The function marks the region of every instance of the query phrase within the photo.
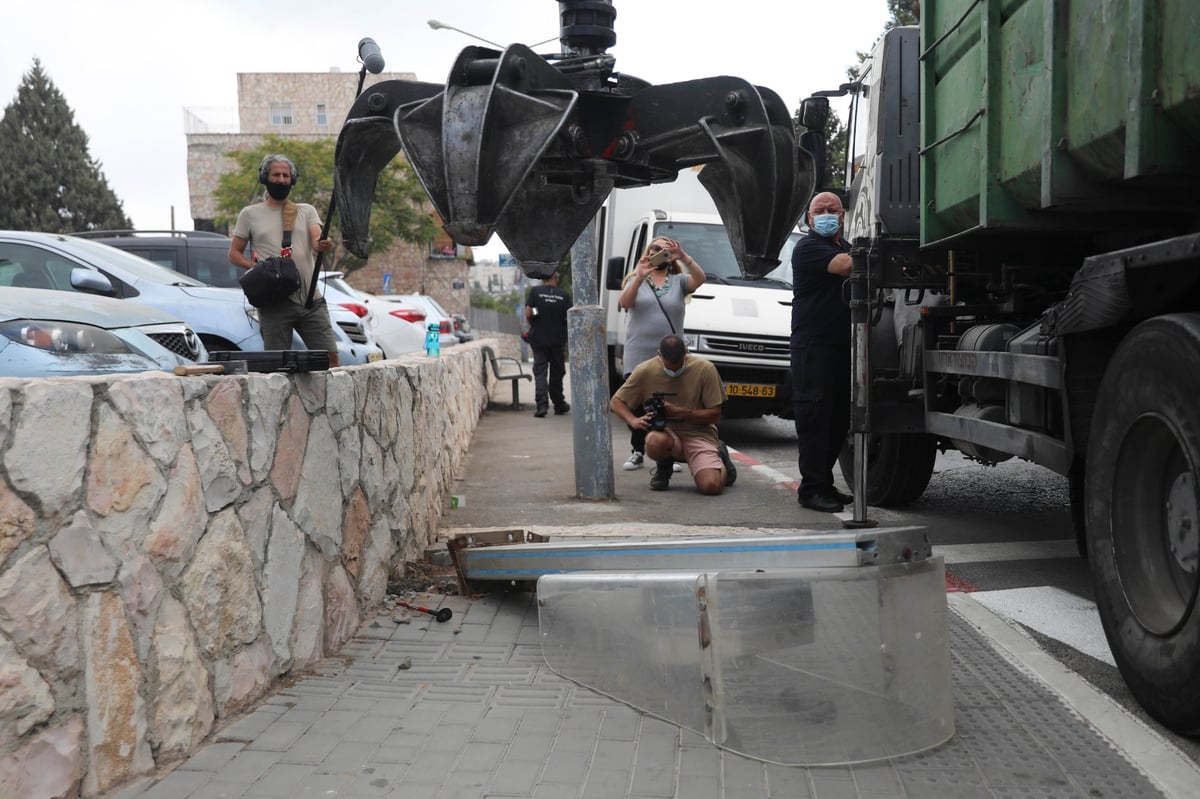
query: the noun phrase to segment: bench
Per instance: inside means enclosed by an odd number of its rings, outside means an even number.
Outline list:
[[[512,388],[512,410],[521,410],[519,398],[519,380],[533,380],[532,374],[524,372],[521,362],[515,358],[496,355],[490,347],[484,346],[482,350],[483,356],[489,364],[494,378],[499,381],[510,381]]]

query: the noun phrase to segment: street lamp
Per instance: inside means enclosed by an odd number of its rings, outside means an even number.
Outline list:
[[[490,45],[495,48],[501,50],[505,49],[504,46],[469,32],[463,30],[435,19],[430,19],[427,23],[429,27],[435,30],[445,29],[454,31]],[[536,43],[528,46],[532,49],[541,45],[558,40],[557,36]]]

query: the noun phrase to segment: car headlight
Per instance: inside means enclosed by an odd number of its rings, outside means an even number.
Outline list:
[[[700,346],[700,336],[696,334],[685,334],[682,338],[688,350],[694,352],[698,350]]]
[[[55,353],[82,353],[127,354],[134,352],[123,340],[103,329],[83,324],[22,319],[0,322],[0,335],[19,344]]]

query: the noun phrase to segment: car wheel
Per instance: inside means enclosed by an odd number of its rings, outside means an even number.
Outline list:
[[[927,486],[932,475],[937,453],[937,438],[931,435],[920,433],[884,433],[867,436],[867,503],[879,507],[893,507],[905,505],[919,498]],[[839,464],[847,484],[853,489],[854,459],[851,435],[839,456]]]

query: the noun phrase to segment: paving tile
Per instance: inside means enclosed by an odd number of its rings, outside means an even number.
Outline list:
[[[488,796],[521,797],[528,797],[532,793],[542,767],[544,759],[529,760],[509,759],[505,758],[499,765],[495,771],[488,789]]]
[[[240,742],[213,742],[203,746],[177,768],[181,770],[191,770],[217,772],[246,746]]]
[[[405,799],[665,799],[1044,799],[1105,797],[1135,799],[1156,794],[1151,782],[1045,687],[1000,658],[964,621],[951,621],[956,736],[935,749],[878,763],[816,768],[773,766],[714,746],[701,734],[649,716],[553,673],[542,657],[533,598],[509,595],[499,599],[454,598],[455,625],[369,625],[336,657],[321,661],[311,674],[265,698],[258,707],[214,733],[207,745],[161,780],[139,780],[105,799],[281,797],[338,796],[347,799],[398,797]]]

